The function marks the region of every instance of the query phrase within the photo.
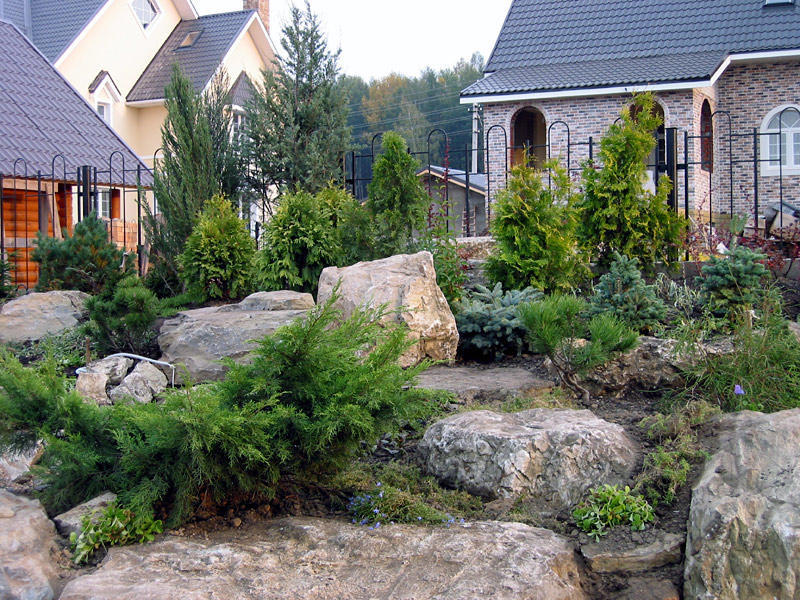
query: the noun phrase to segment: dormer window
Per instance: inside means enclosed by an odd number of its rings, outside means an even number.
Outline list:
[[[187,48],[193,46],[196,41],[200,35],[202,31],[192,31],[185,36],[183,40],[179,45],[179,48]]]
[[[153,0],[133,0],[131,6],[140,24],[144,30],[147,30],[156,19],[158,17],[159,13],[157,6]]]
[[[788,5],[792,5],[794,4],[794,0],[764,0],[764,6],[771,6]]]

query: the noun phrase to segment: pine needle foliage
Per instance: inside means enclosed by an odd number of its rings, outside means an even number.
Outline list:
[[[250,235],[245,222],[238,217],[231,203],[223,196],[214,196],[206,204],[193,230],[186,243],[185,249],[178,259],[181,268],[181,276],[188,292],[202,298],[218,298],[226,301],[243,297],[252,289],[253,261],[255,253],[255,242]]]
[[[619,120],[611,125],[601,141],[598,156],[600,167],[590,161],[583,170],[584,195],[576,205],[580,215],[578,235],[584,248],[595,255],[600,264],[606,265],[611,262],[614,251],[632,258],[638,258],[646,271],[652,271],[657,261],[669,262],[671,252],[678,247],[685,228],[685,221],[668,206],[667,197],[673,183],[665,176],[660,177],[654,194],[645,189],[647,159],[656,142],[653,133],[662,122],[654,111],[654,99],[650,93],[634,96],[635,115],[629,108],[623,109]]]
[[[638,258],[630,259],[615,252],[609,271],[602,275],[589,300],[588,317],[608,312],[617,316],[631,328],[641,333],[652,329],[666,318],[667,309],[665,304],[656,294],[654,287],[645,283],[638,268]]]
[[[576,199],[568,172],[554,159],[544,164],[544,172],[522,164],[513,167],[507,188],[498,194],[491,228],[496,244],[486,263],[487,272],[490,279],[508,289],[532,287],[548,292],[569,291],[589,277],[590,273],[587,262],[579,247],[576,233],[577,215],[574,205]]]
[[[430,365],[426,362],[403,370],[397,360],[413,343],[404,324],[388,322],[386,308],[358,308],[344,321],[337,306],[338,288],[328,302],[313,309],[303,321],[295,322],[262,340],[249,365],[233,365],[218,389],[225,402],[232,406],[244,406],[250,403],[265,403],[281,434],[273,441],[275,450],[289,467],[306,468],[315,463],[341,463],[360,447],[362,440],[375,440],[381,433],[393,430],[399,423],[416,418],[427,410],[420,393],[406,389],[419,373]]]
[[[39,470],[45,484],[41,497],[50,511],[62,511],[107,489],[118,493],[118,504],[145,521],[158,509],[167,511],[169,526],[183,522],[201,501],[221,501],[235,491],[270,496],[282,475],[300,469],[320,469],[345,462],[354,451],[405,421],[423,416],[431,409],[422,393],[407,387],[426,364],[404,371],[396,361],[410,343],[405,328],[383,324],[384,309],[361,309],[345,320],[334,306],[335,298],[310,312],[308,316],[261,340],[252,365],[234,366],[222,383],[172,390],[160,404],[119,403],[106,408],[87,403],[57,374],[51,360],[32,370],[10,356],[0,356],[0,450],[29,448],[43,437],[46,446]]]
[[[37,233],[36,247],[32,254],[32,261],[39,263],[39,279],[36,287],[37,291],[64,290],[77,290],[92,294],[96,294],[117,280],[121,270],[130,270],[133,261],[123,261],[124,253],[114,243],[110,242],[105,223],[92,213],[75,225],[72,236],[67,235],[61,240]]]
[[[770,273],[761,261],[765,260],[765,255],[740,245],[736,245],[723,257],[712,257],[701,269],[701,276],[696,277],[695,282],[701,286],[701,302],[718,316],[731,315],[738,308],[759,306],[765,298],[765,283]]]
[[[536,302],[520,305],[519,310],[520,319],[528,333],[528,339],[533,350],[550,358],[563,384],[572,390],[582,395],[585,401],[589,400],[589,392],[580,385],[578,378],[592,369],[605,363],[619,354],[635,347],[638,341],[638,335],[613,314],[603,313],[588,319],[582,316],[586,311],[586,301],[570,295],[559,296],[555,295]]]
[[[475,291],[467,292],[465,298],[455,304],[455,317],[459,334],[459,351],[463,356],[488,360],[500,360],[509,354],[520,355],[527,347],[526,336],[527,332],[518,315],[518,308],[522,303],[535,301],[542,297],[542,293],[530,287],[520,290],[503,291],[501,283],[497,282],[492,290],[477,284]]]

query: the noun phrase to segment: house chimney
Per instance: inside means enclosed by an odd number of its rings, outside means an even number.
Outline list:
[[[266,29],[269,33],[269,0],[243,0],[243,6],[244,10],[257,10]]]

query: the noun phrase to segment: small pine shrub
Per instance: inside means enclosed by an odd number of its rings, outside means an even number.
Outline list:
[[[609,271],[602,275],[589,301],[588,317],[606,312],[610,312],[618,317],[634,330],[641,332],[651,330],[666,317],[666,306],[661,299],[657,297],[653,286],[645,283],[637,266],[639,260],[626,258],[615,252]]]
[[[37,233],[36,247],[32,254],[32,261],[39,263],[39,279],[36,287],[37,291],[64,290],[77,290],[95,294],[118,280],[120,271],[130,272],[134,261],[126,260],[123,251],[110,241],[105,223],[101,221],[92,214],[75,225],[73,235],[60,240]]]
[[[622,489],[615,485],[605,485],[591,489],[588,498],[574,509],[573,516],[578,527],[596,541],[608,533],[611,528],[627,523],[633,531],[640,531],[645,529],[647,525],[655,519],[655,513],[649,503],[640,495],[632,493],[628,486]]]
[[[257,255],[257,285],[265,291],[287,289],[315,294],[321,272],[325,267],[336,265],[340,258],[340,246],[330,206],[309,193],[299,191],[292,194],[284,195],[275,213],[265,227],[263,239],[264,249]]]
[[[547,292],[566,291],[573,289],[589,276],[590,272],[586,259],[579,250],[576,232],[577,216],[574,206],[574,195],[568,172],[555,160],[544,164],[550,183],[543,182],[544,173],[524,165],[514,166],[507,188],[499,193],[496,201],[491,229],[496,243],[495,248],[487,260],[486,269],[490,279],[501,284],[507,289],[518,289],[530,286]]]
[[[231,203],[222,196],[215,196],[205,204],[203,210],[186,243],[184,251],[178,258],[181,269],[180,275],[190,293],[211,298],[217,298],[227,301],[243,297],[252,289],[253,269],[253,259],[255,252],[255,242],[248,231],[245,222],[238,217]]]
[[[701,276],[696,277],[696,282],[700,285],[702,302],[717,316],[732,316],[731,311],[737,308],[748,307],[752,308],[760,305],[764,298],[764,283],[768,275],[767,269],[760,261],[764,260],[765,256],[744,246],[737,245],[722,258],[712,257],[701,269]]]
[[[17,256],[17,252],[0,253],[0,303],[15,293],[15,287],[13,284],[13,274],[16,269],[16,265],[15,260]]]
[[[86,305],[91,319],[90,330],[101,351],[105,353],[128,352],[144,355],[152,355],[155,350],[154,345],[156,334],[153,325],[159,313],[160,304],[157,298],[136,275],[129,275],[117,283],[115,287],[90,298]]]
[[[542,297],[542,293],[529,287],[522,290],[510,290],[503,293],[502,284],[497,282],[492,290],[480,285],[476,286],[476,291],[468,292],[464,299],[455,304],[455,315],[459,336],[459,352],[466,357],[474,357],[486,360],[499,360],[509,354],[520,355],[526,347],[526,330],[519,318],[517,310],[522,303],[535,301]]]
[[[587,306],[586,302],[573,296],[550,296],[538,302],[522,304],[519,308],[520,320],[527,331],[527,337],[533,350],[549,357],[559,374],[561,382],[570,389],[582,395],[585,401],[589,401],[589,392],[578,383],[579,376],[609,361],[619,354],[637,346],[638,335],[614,315],[607,313],[600,314],[588,319],[584,317]]]

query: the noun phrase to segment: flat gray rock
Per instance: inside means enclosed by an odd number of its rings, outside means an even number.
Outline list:
[[[517,367],[492,367],[484,369],[465,367],[451,367],[443,365],[436,365],[422,373],[418,379],[417,388],[444,390],[452,393],[460,400],[467,403],[475,401],[502,401],[532,395],[539,391],[547,390],[555,386],[552,381],[539,379],[526,369]]]
[[[79,533],[81,529],[82,523],[84,516],[90,516],[95,524],[99,519],[100,515],[108,506],[111,502],[115,501],[117,496],[112,492],[106,492],[101,495],[77,506],[68,511],[53,518],[53,520],[59,533],[67,537],[74,532]]]
[[[537,600],[584,600],[572,543],[552,532],[517,523],[482,522],[446,527],[385,526],[372,531],[343,521],[306,518],[285,518],[258,525],[258,536],[250,529],[246,538],[235,533],[225,540],[208,541],[162,536],[156,543],[111,549],[100,568],[94,573],[77,578],[67,585],[60,600],[84,600],[106,598],[117,600],[283,599],[348,600],[372,599],[445,600],[526,599]]]
[[[0,344],[22,343],[38,341],[50,334],[55,334],[74,327],[86,320],[88,313],[84,305],[90,295],[79,291],[52,291],[41,293],[31,293],[14,299],[0,307]]]
[[[603,484],[623,484],[629,482],[637,463],[638,449],[621,426],[598,418],[588,410],[548,409],[535,409],[512,413],[499,413],[483,410],[464,412],[450,416],[430,426],[419,445],[419,452],[424,469],[445,485],[462,489],[486,498],[515,497],[523,493],[550,510],[569,511],[582,500],[588,489]]]

